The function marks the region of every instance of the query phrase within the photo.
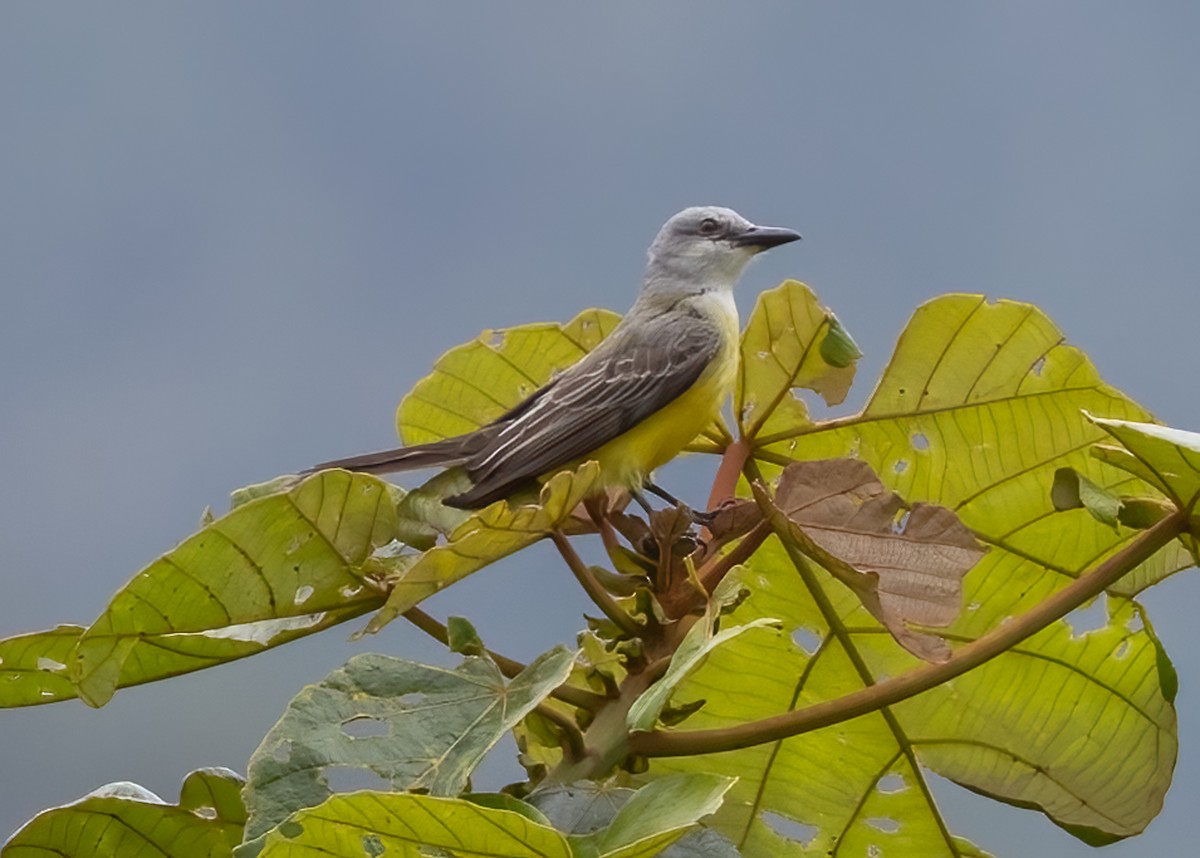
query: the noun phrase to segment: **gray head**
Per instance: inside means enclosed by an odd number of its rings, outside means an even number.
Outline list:
[[[764,250],[799,239],[800,235],[788,229],[755,225],[731,209],[713,206],[687,208],[670,218],[662,228],[650,248],[645,287],[652,290],[701,291],[732,288],[749,260]]]

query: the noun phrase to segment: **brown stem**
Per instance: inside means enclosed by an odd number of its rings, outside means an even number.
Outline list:
[[[610,620],[627,635],[638,636],[642,630],[638,623],[627,613],[620,608],[610,594],[603,588],[572,546],[566,536],[560,530],[556,529],[550,532],[551,538],[560,554],[587,594],[606,616]]]
[[[584,689],[563,685],[551,692],[551,696],[573,706],[593,711],[606,702],[607,698]],[[423,632],[447,646],[450,644],[446,626],[419,608],[415,607],[403,612],[402,616]],[[486,652],[504,676],[510,679],[516,677],[527,665],[490,650]]]
[[[829,701],[757,721],[714,730],[669,732],[656,731],[633,734],[630,739],[629,751],[648,757],[704,754],[740,749],[795,736],[866,714],[917,695],[962,674],[994,658],[1096,596],[1188,529],[1188,514],[1177,510],[1094,568],[1019,617],[1013,619],[958,650],[944,663],[920,667],[903,675]]]
[[[748,533],[727,553],[711,559],[698,570],[697,574],[706,591],[711,595],[718,585],[733,567],[745,562],[753,555],[771,533],[771,527],[767,521],[760,522]]]
[[[723,502],[735,496],[737,482],[752,449],[750,441],[742,438],[727,445],[714,479],[707,505],[708,510],[714,510]]]

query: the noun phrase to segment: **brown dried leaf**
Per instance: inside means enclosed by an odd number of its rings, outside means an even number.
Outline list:
[[[715,511],[709,529],[715,539],[723,542],[745,535],[763,520],[763,515],[757,503],[750,499],[739,498],[725,501]]]
[[[886,489],[866,463],[851,458],[792,463],[782,473],[774,503],[787,518],[790,532],[800,548],[858,594],[863,606],[876,617],[902,646],[926,661],[945,661],[951,653],[941,637],[910,629],[909,624],[938,627],[948,626],[961,612],[963,575],[987,552],[949,508],[918,502],[904,515],[905,506],[900,497]]]

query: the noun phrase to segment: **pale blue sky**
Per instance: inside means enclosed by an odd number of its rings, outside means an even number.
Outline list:
[[[442,351],[488,327],[563,318],[593,304],[623,310],[633,298],[648,242],[663,219],[686,204],[729,204],[754,220],[798,228],[806,241],[765,257],[745,278],[738,302],[748,312],[755,292],[791,275],[814,286],[867,351],[851,404],[861,403],[915,304],[949,290],[1038,302],[1113,382],[1172,424],[1200,430],[1194,375],[1200,219],[1200,8],[1191,3],[708,3],[506,4],[258,3],[5,4],[0,13],[0,432],[0,635],[89,620],[136,570],[193,530],[206,503],[222,509],[228,490],[324,459],[391,444],[394,404]],[[346,644],[347,627],[238,664],[122,693],[100,712],[75,703],[0,714],[0,837],[33,813],[112,780],[135,780],[171,799],[188,769],[214,763],[239,769],[292,694],[364,647],[427,659],[443,656],[399,623],[360,647]],[[573,635],[586,604],[560,568],[520,562],[481,574],[432,602],[431,611],[469,614],[490,643],[523,659]],[[1192,844],[1200,783],[1199,584],[1189,571],[1144,599],[1180,672],[1181,761],[1164,813],[1143,838],[1104,850],[1105,856],[1171,855]],[[1039,815],[1000,807],[943,784],[939,791],[954,829],[1001,855],[1091,855]],[[710,462],[676,465],[676,484],[697,495]]]

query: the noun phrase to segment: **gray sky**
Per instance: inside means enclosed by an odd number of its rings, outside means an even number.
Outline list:
[[[1173,425],[1200,430],[1193,366],[1200,232],[1200,7],[1193,3],[817,4],[350,4],[213,2],[201,4],[15,4],[0,14],[0,549],[3,559],[0,635],[90,620],[140,567],[193,531],[206,504],[223,509],[229,490],[328,458],[392,444],[394,404],[441,352],[486,328],[569,316],[592,304],[623,310],[633,298],[648,242],[663,219],[686,204],[729,204],[754,220],[798,228],[806,241],[772,254],[748,272],[738,301],[747,313],[756,291],[791,275],[812,284],[867,351],[851,405],[861,404],[914,305],[944,291],[980,292],[1038,302],[1114,383]],[[349,626],[237,664],[121,693],[100,712],[75,703],[0,714],[0,838],[33,813],[113,780],[135,780],[173,800],[187,770],[216,763],[238,769],[295,692],[364,647],[419,658],[443,658],[416,633],[397,624],[359,647],[345,643]],[[432,601],[432,612],[468,614],[496,647],[523,659],[573,636],[586,603],[560,568],[523,561],[487,571]],[[1181,761],[1164,812],[1143,838],[1105,849],[1105,856],[1175,854],[1194,841],[1194,807],[1200,799],[1200,585],[1188,571],[1144,598],[1180,673]],[[942,784],[938,791],[954,829],[1001,855],[1093,855],[1037,814],[1005,808]],[[711,461],[675,465],[671,483],[699,496]]]

